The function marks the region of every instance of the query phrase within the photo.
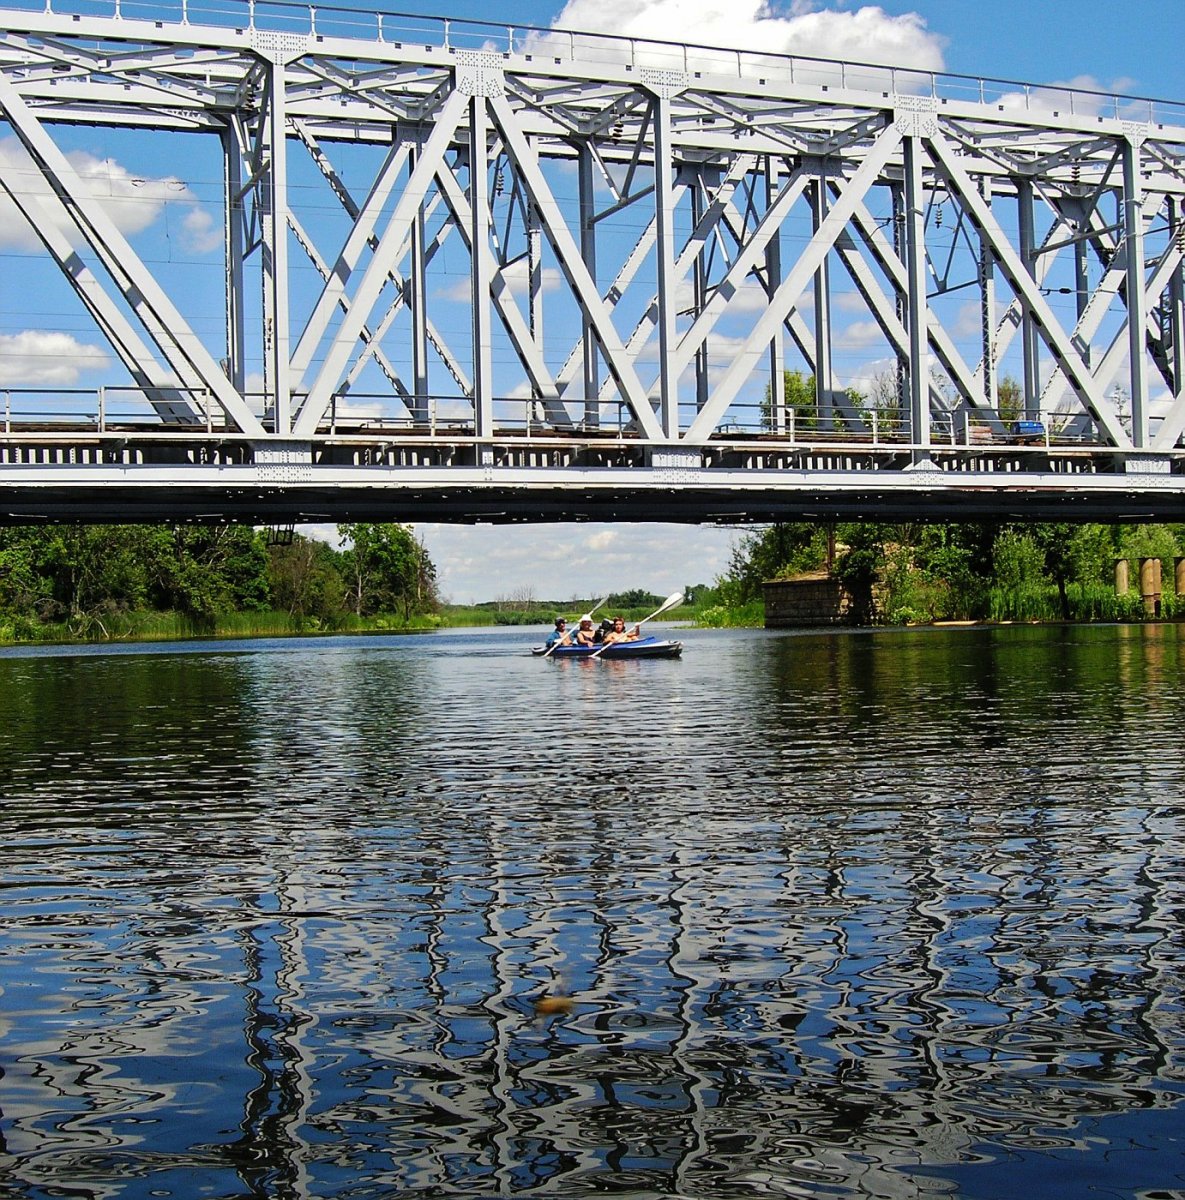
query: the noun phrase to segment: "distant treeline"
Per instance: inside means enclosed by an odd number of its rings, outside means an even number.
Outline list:
[[[0,640],[52,640],[99,637],[180,636],[208,633],[274,633],[415,623],[417,616],[434,613],[438,606],[435,565],[409,528],[400,524],[340,524],[340,548],[292,533],[277,534],[244,526],[73,526],[0,528]]]
[[[864,619],[900,624],[964,619],[1010,621],[1075,620],[1142,620],[1145,616],[1135,564],[1142,559],[1161,560],[1161,617],[1185,616],[1185,597],[1175,594],[1175,560],[1185,552],[1185,525],[1110,526],[1097,524],[984,522],[921,524],[843,523],[829,526],[812,523],[780,523],[748,534],[735,545],[728,571],[700,595],[699,621],[708,624],[761,624],[763,582],[829,569],[865,609]],[[1131,589],[1123,596],[1115,592],[1116,559],[1130,562]]]
[[[541,600],[529,594],[520,594],[477,603],[469,607],[477,612],[491,614],[493,624],[515,626],[550,624],[560,615],[573,620],[601,601],[597,612],[598,618],[604,614],[622,615],[628,619],[639,618],[646,615],[662,603],[662,598],[642,589],[632,589],[618,593],[611,593],[603,598],[556,600]]]

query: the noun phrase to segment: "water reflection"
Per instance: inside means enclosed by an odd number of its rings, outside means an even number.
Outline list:
[[[1185,697],[1178,629],[1159,627],[783,637],[689,632],[680,662],[538,663],[488,635],[186,648],[188,652],[0,658],[8,721],[0,739],[5,788],[0,855],[1,1180],[27,1196],[590,1196],[1013,1196],[1046,1155],[1052,1177],[1074,1164],[1111,1160],[1107,1120],[1128,1121],[1129,1192],[1185,1185],[1180,1142],[1164,1119],[1183,1094],[1181,752],[1169,725]],[[537,999],[570,995],[571,1010],[540,1015]]]

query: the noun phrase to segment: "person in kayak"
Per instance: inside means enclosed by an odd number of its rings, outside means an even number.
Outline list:
[[[640,639],[640,625],[636,625],[633,629],[627,631],[623,617],[616,617],[613,621],[613,628],[604,635],[604,643],[608,645],[618,642],[633,641]]]
[[[579,627],[575,637],[576,645],[591,646],[596,645],[596,636],[591,615],[585,614],[580,618]]]
[[[564,645],[568,645],[572,644],[572,639],[567,630],[566,619],[562,617],[557,617],[555,621],[555,628],[548,637],[545,644],[549,650],[557,644]]]

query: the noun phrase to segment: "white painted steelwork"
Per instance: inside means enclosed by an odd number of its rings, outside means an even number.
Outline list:
[[[1135,520],[1185,517],[1185,104],[875,66],[262,0],[236,5],[49,2],[0,9],[0,114],[34,169],[0,163],[0,187],[30,224],[124,372],[97,393],[10,388],[0,438],[0,520],[376,515],[413,519],[767,519],[778,516],[984,513]],[[67,152],[71,125],[137,130],[215,146],[222,176],[224,295],[216,339],[187,317],[185,264],[150,262]],[[859,401],[837,384],[836,340],[853,304],[891,362],[889,393]],[[784,403],[781,373],[795,364],[815,378],[814,405]],[[1020,395],[1002,399],[1002,362],[1016,358]],[[958,294],[970,300],[974,330],[954,319]],[[1012,417],[1040,423],[1038,435],[1012,436]]]

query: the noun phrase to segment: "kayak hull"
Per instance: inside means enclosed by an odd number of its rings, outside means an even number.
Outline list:
[[[546,646],[533,647],[531,653],[538,657],[589,659],[601,651],[597,659],[676,658],[682,653],[683,642],[648,637],[636,640],[613,644],[606,648],[598,646],[558,646],[548,656]]]

